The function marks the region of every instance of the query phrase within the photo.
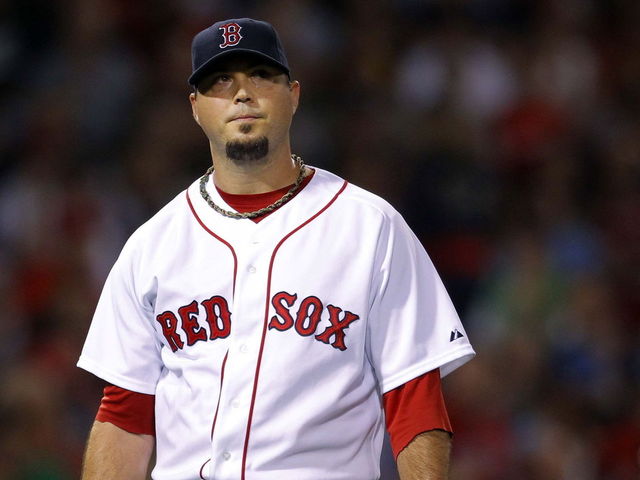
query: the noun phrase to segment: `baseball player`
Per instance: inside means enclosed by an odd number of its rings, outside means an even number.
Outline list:
[[[83,479],[145,479],[150,458],[155,457],[152,477],[159,480],[214,479],[370,480],[379,478],[380,454],[386,425],[402,479],[441,479],[447,476],[450,428],[439,380],[475,355],[455,310],[427,254],[400,215],[386,201],[322,169],[309,166],[290,150],[289,129],[299,101],[300,83],[291,79],[287,59],[274,28],[267,23],[244,18],[217,22],[195,36],[192,46],[191,104],[194,118],[207,136],[214,166],[131,235],[106,280],[78,365],[108,382],[88,443],[83,472]]]

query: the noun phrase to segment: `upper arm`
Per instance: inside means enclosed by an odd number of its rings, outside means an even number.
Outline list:
[[[448,432],[452,432],[451,426],[445,404],[441,387],[439,371],[436,369],[408,382],[403,385],[384,394],[383,403],[387,428],[394,457],[398,457],[399,453],[417,436],[423,432],[434,430],[440,430]]]
[[[161,343],[154,327],[154,320],[153,302],[155,298],[157,287],[150,272],[141,266],[142,249],[137,241],[137,237],[132,237],[122,251],[109,274],[103,289],[79,360],[78,365],[110,383],[140,393],[153,394],[162,369],[161,350]]]
[[[458,315],[435,268],[423,247],[400,215],[387,213],[388,217],[382,228],[376,254],[369,327],[369,342],[370,356],[383,394],[431,370],[439,368],[443,376],[469,360],[474,354]]]
[[[135,392],[112,385],[107,385],[104,389],[104,394],[95,419],[101,422],[109,422],[131,433],[145,434],[155,436],[155,396]]]

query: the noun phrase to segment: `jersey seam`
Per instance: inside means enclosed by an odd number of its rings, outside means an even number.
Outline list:
[[[361,188],[356,185],[349,183],[353,190],[346,190],[341,199],[349,199],[357,202],[360,204],[373,209],[382,216],[385,220],[389,221],[392,215],[391,214],[399,215],[395,207],[381,197],[378,196]],[[361,195],[358,194],[361,192],[369,193],[370,198],[365,198]],[[382,203],[386,208],[371,201],[372,197],[376,201]]]

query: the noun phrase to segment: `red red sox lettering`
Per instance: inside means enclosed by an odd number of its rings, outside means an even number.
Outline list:
[[[276,313],[270,318],[268,326],[269,330],[285,331],[294,328],[299,335],[307,337],[313,335],[316,340],[328,344],[337,349],[343,351],[347,349],[345,342],[345,330],[360,316],[332,305],[327,305],[326,309],[319,297],[311,296],[302,299],[294,315],[294,310],[298,295],[280,291],[272,297],[271,301]],[[186,345],[191,346],[200,341],[214,340],[228,337],[231,332],[231,313],[226,299],[221,296],[214,296],[199,303],[195,301],[179,308],[177,315],[171,311],[166,311],[156,316],[156,321],[160,324],[164,336],[173,352],[186,347],[182,336],[186,337]],[[315,334],[326,310],[329,323],[322,332]],[[204,314],[201,313],[200,307],[204,308]]]

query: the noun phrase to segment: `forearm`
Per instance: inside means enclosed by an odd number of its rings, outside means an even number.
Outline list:
[[[154,449],[154,436],[130,433],[110,423],[104,423],[96,421],[92,428],[86,450],[83,467],[82,480],[107,480],[111,479],[126,480],[143,480],[147,478],[149,463]]]
[[[435,430],[420,434],[413,439],[400,453],[397,458],[398,469],[401,480],[444,480],[448,478],[450,450],[451,448],[451,439],[449,434],[442,431]]]

